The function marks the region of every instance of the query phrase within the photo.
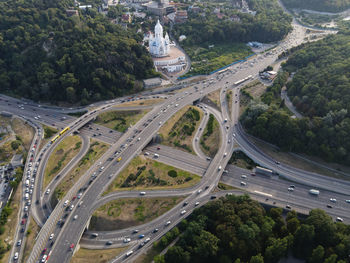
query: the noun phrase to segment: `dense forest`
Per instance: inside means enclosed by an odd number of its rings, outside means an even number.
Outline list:
[[[182,222],[179,226],[179,231],[172,231],[178,234],[179,238],[175,245],[169,248],[165,255],[155,257],[155,263],[184,263],[188,262],[197,263],[213,262],[224,263],[238,263],[242,262],[257,263],[277,263],[282,258],[292,255],[297,258],[303,259],[310,263],[318,263],[322,262],[333,263],[346,263],[350,252],[350,226],[340,223],[334,223],[331,217],[322,210],[316,209],[311,211],[306,219],[300,220],[294,211],[290,211],[284,219],[281,208],[272,208],[267,211],[258,203],[247,196],[228,196],[207,204],[201,208],[195,210],[189,221]],[[162,246],[168,243],[166,239],[172,236],[168,235],[163,237],[156,246]]]
[[[350,34],[346,29],[342,32],[319,41],[307,44],[295,50],[283,67],[285,72],[278,77],[272,86],[268,87],[267,91],[262,97],[262,101],[253,101],[241,118],[242,124],[248,132],[260,138],[275,144],[288,151],[300,152],[318,156],[328,161],[337,162],[346,164],[350,163],[350,71],[350,61],[348,55],[350,51]],[[291,118],[289,112],[285,110],[283,100],[279,106],[271,102],[280,99],[280,92],[286,81],[289,73],[296,72],[291,81],[287,83],[288,95],[298,110],[304,114],[305,118],[295,119]]]
[[[144,47],[139,44],[142,40],[142,36],[112,23],[95,9],[79,10],[78,15],[69,15],[66,11],[74,6],[73,1],[69,0],[57,1],[46,1],[36,0],[30,1],[15,0],[0,3],[0,92],[21,96],[32,99],[54,102],[61,101],[67,101],[73,103],[79,102],[85,104],[91,101],[109,98],[132,92],[141,87],[135,84],[135,80],[146,78],[154,75],[152,60]]]
[[[281,39],[292,29],[291,24],[292,18],[283,11],[278,4],[277,0],[248,0],[249,8],[257,12],[255,16],[251,14],[241,13],[229,7],[225,9],[221,8],[220,12],[225,16],[220,20],[213,12],[215,6],[211,7],[202,8],[203,13],[191,13],[187,22],[183,24],[174,25],[174,34],[177,38],[181,35],[186,35],[187,38],[184,42],[185,45],[201,45],[205,43],[240,42],[254,41],[267,42],[273,42]],[[239,16],[240,21],[235,21],[231,19],[235,16]]]
[[[283,4],[288,8],[293,8],[308,9],[317,11],[330,12],[340,12],[350,8],[350,0],[282,0]]]

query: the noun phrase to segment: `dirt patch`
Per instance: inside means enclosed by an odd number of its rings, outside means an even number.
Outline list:
[[[217,90],[206,95],[201,101],[216,109],[221,112],[220,99],[220,89]]]
[[[158,189],[181,188],[189,187],[199,182],[200,177],[198,176],[171,166],[158,162],[154,160],[148,159],[141,155],[133,159],[130,163],[109,186],[108,189],[104,194],[117,190],[144,189]]]
[[[121,199],[110,202],[102,206],[95,211],[92,217],[90,227],[91,230],[102,231],[109,231],[127,228],[133,226],[135,226],[149,222],[163,214],[169,210],[184,199],[184,197],[160,197],[158,198],[133,198]]]
[[[267,87],[258,80],[255,80],[244,87],[243,90],[244,90],[250,94],[254,99],[261,97],[261,95],[265,93]]]
[[[126,247],[100,250],[94,250],[81,248],[75,253],[70,262],[73,263],[106,263],[108,262],[115,257],[120,254],[127,250],[130,247]]]
[[[149,110],[132,110],[128,111],[110,111],[102,113],[98,115],[96,120],[95,123],[106,127],[112,129],[116,130],[120,132],[124,132],[131,126],[138,122],[143,116],[149,112]]]

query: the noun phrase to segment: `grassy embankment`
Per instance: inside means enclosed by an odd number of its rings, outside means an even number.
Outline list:
[[[156,161],[154,160],[148,159],[143,156],[138,156],[131,161],[130,163],[109,186],[105,194],[118,190],[154,189],[169,189],[189,187],[199,182],[200,177],[190,173]]]
[[[70,262],[73,263],[106,263],[128,249],[128,246],[119,248],[104,249],[100,249],[96,250],[88,249],[81,248],[75,253]]]
[[[110,111],[102,113],[97,117],[95,123],[106,127],[112,129],[116,130],[120,132],[125,132],[128,128],[136,123],[150,110],[129,110],[127,111]]]
[[[243,168],[251,170],[252,169],[257,165],[254,161],[247,156],[244,152],[240,151],[234,151],[229,161],[229,165],[230,164]]]
[[[208,122],[201,138],[200,139],[200,143],[201,149],[206,156],[214,157],[218,150],[220,146],[221,140],[219,123],[216,119],[212,113],[211,115],[210,113]]]
[[[162,139],[162,144],[178,148],[184,150],[193,154],[192,141],[194,138],[195,132],[198,128],[200,124],[201,120],[203,116],[203,112],[196,107],[192,106],[187,106],[182,109],[174,115],[160,128],[159,133]]]
[[[43,189],[47,188],[46,187],[51,181],[78,153],[81,147],[82,141],[80,136],[68,136],[61,142],[56,147],[52,153],[47,163],[44,175]]]
[[[232,43],[228,44],[215,44],[215,46],[211,48],[207,46],[197,46],[185,47],[185,50],[191,59],[192,64],[190,70],[185,76],[195,75],[202,74],[207,74],[211,72],[234,62],[235,61],[242,59],[252,54],[251,48],[242,43],[237,43],[233,44]]]
[[[32,217],[31,216],[30,222],[26,235],[26,241],[25,245],[24,252],[23,262],[27,262],[27,260],[30,254],[35,243],[35,238],[39,232],[40,230],[40,228],[36,223]]]
[[[51,201],[53,208],[57,203],[58,199],[61,199],[68,191],[90,167],[94,163],[106,152],[108,148],[107,144],[97,141],[91,140],[89,150],[79,162],[66,176],[55,189],[54,195]]]
[[[231,118],[232,110],[232,98],[233,100],[232,95],[233,95],[232,90],[228,90],[227,92],[226,90],[226,98],[228,110],[229,117]]]
[[[127,228],[133,226],[135,226],[149,222],[163,214],[169,210],[184,199],[184,197],[157,197],[155,198],[126,198],[112,201],[102,206],[95,211],[91,219],[90,230],[103,231],[109,231]]]
[[[215,108],[219,111],[221,112],[220,97],[220,89],[217,90],[212,92],[206,95],[203,99],[204,102],[209,105]]]

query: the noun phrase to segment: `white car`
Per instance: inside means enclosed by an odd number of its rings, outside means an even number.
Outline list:
[[[199,204],[199,202],[197,202],[196,201],[195,206],[198,206]]]
[[[19,255],[19,253],[17,251],[14,255],[14,260],[17,260]]]
[[[346,203],[350,203],[350,200],[346,200]]]
[[[21,244],[22,240],[18,240],[17,245],[17,246],[21,246]]]
[[[245,175],[241,175],[242,180],[243,179],[246,179],[248,177]]]
[[[49,189],[47,189],[46,194],[49,194],[51,190]]]
[[[74,205],[71,205],[69,209],[71,212],[74,208]]]
[[[293,192],[294,190],[294,188],[290,187],[289,186],[288,191]]]
[[[73,218],[73,220],[77,220],[78,216],[79,215],[75,215]]]
[[[167,221],[165,224],[165,226],[167,226],[171,224],[171,221]]]
[[[244,182],[240,182],[241,186],[246,186],[246,183]]]
[[[78,200],[79,199],[82,197],[82,193],[79,193],[77,196]]]
[[[336,203],[337,200],[334,198],[330,198],[330,201],[334,203]]]
[[[28,210],[28,206],[25,206],[24,209],[25,212],[29,211]]]
[[[63,205],[65,207],[68,205],[69,201],[70,200],[66,200]]]
[[[47,256],[48,255],[44,255],[41,262],[44,263],[46,262]]]
[[[140,192],[140,195],[145,195],[147,193],[145,192]]]
[[[224,154],[224,157],[228,156],[227,155],[226,151]]]
[[[339,217],[338,218],[337,216],[336,221],[341,222],[343,222],[343,219]]]
[[[128,237],[125,237],[123,241],[124,243],[128,243],[132,240]]]
[[[54,233],[52,233],[49,238],[49,240],[52,240],[54,236]]]
[[[184,211],[181,211],[181,215],[184,215],[186,212],[186,210],[182,210]]]

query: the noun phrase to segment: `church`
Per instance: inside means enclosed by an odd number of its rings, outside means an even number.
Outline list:
[[[149,50],[152,56],[157,57],[161,57],[168,56],[170,49],[170,42],[169,37],[167,32],[164,38],[163,32],[163,28],[158,19],[156,26],[155,27],[155,32],[154,37],[152,33],[149,38]]]

